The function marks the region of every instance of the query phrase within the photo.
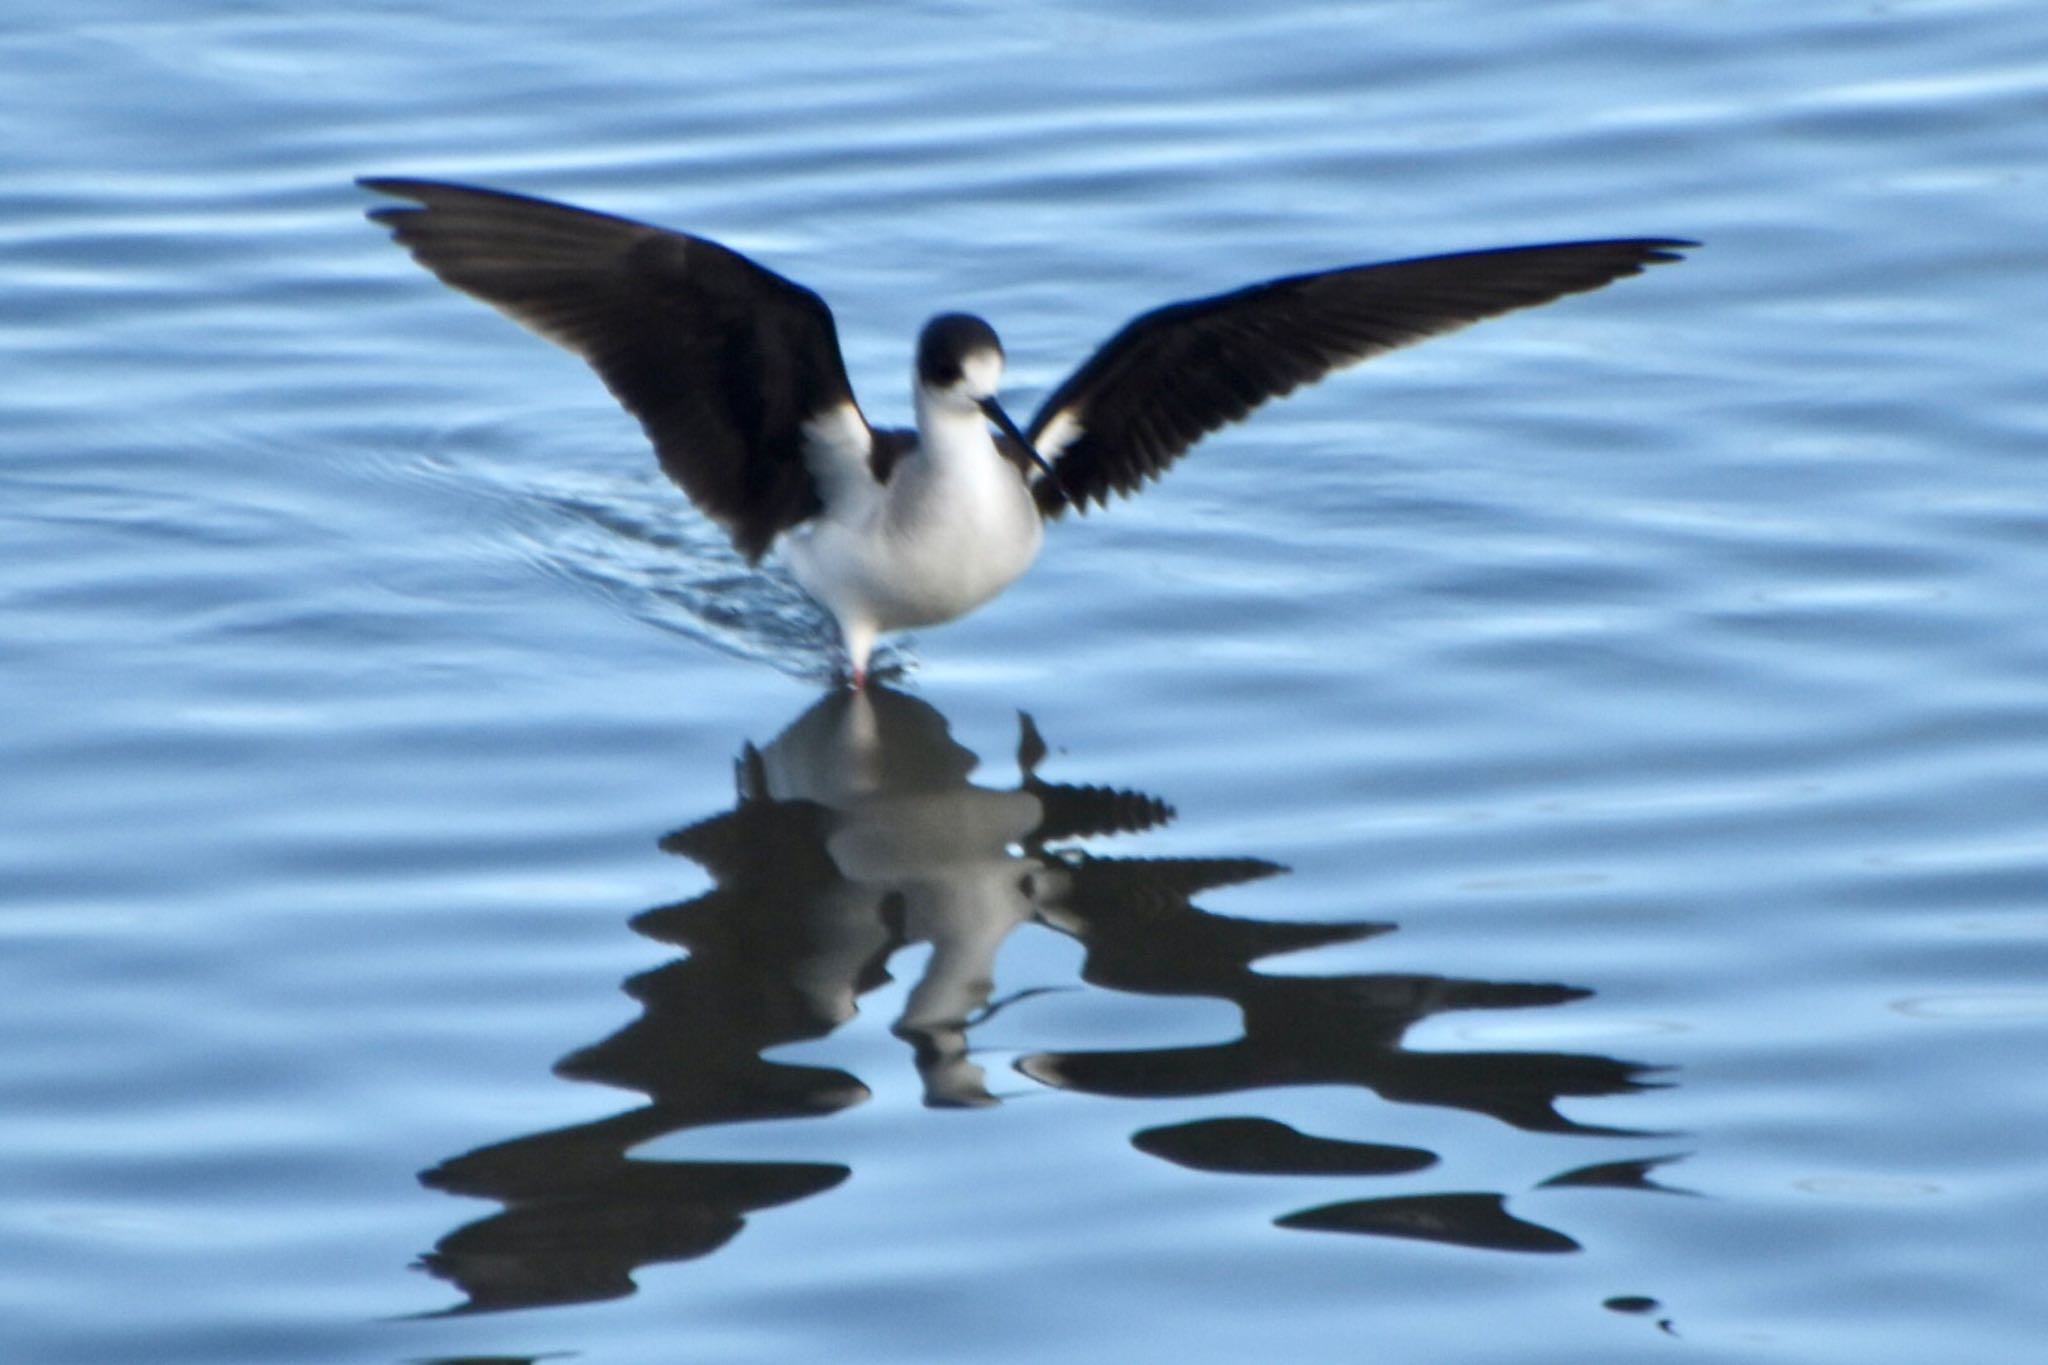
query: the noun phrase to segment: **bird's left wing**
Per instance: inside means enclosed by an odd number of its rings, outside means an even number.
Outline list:
[[[1211,431],[1244,417],[1259,405],[1348,365],[1491,316],[1596,288],[1655,263],[1678,260],[1677,251],[1697,243],[1663,239],[1632,239],[1537,245],[1418,258],[1281,278],[1216,296],[1169,305],[1133,319],[1054,391],[1032,419],[1027,436],[1057,473],[1035,485],[1039,507],[1048,518],[1135,491]]]

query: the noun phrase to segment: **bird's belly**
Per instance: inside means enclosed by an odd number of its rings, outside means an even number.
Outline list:
[[[981,516],[957,506],[939,515],[897,518],[882,515],[852,526],[826,522],[793,536],[786,556],[798,583],[843,621],[864,620],[881,632],[939,624],[957,618],[995,597],[1031,565],[1042,543],[1042,524],[1026,493],[1009,505],[985,508]]]

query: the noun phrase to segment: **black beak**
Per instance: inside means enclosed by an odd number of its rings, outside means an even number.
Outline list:
[[[987,418],[1016,443],[1035,464],[1065,492],[1064,486],[1050,463],[1040,454],[994,397],[990,396],[976,401]]]

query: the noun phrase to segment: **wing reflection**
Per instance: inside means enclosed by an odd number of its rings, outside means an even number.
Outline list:
[[[1591,994],[1578,987],[1397,974],[1308,977],[1260,973],[1253,964],[1279,953],[1365,940],[1395,926],[1367,921],[1286,921],[1218,916],[1193,903],[1203,892],[1284,872],[1259,858],[1112,858],[1081,850],[1071,841],[1135,834],[1174,817],[1164,800],[1134,792],[1050,783],[1037,774],[1047,750],[1030,718],[1020,717],[1015,780],[1005,788],[973,784],[976,756],[953,740],[943,715],[916,697],[874,689],[823,697],[766,748],[741,751],[734,808],[671,833],[661,846],[704,867],[714,885],[699,897],[640,913],[633,929],[686,955],[624,983],[642,1014],[614,1035],[563,1058],[559,1073],[644,1093],[647,1104],[603,1120],[526,1136],[463,1154],[422,1174],[427,1186],[500,1202],[502,1211],[451,1232],[420,1263],[465,1294],[457,1313],[589,1301],[630,1294],[638,1267],[706,1255],[737,1235],[750,1214],[825,1192],[850,1174],[840,1163],[662,1160],[630,1155],[635,1147],[691,1127],[828,1115],[869,1098],[867,1086],[846,1071],[767,1060],[770,1049],[826,1036],[855,1016],[860,997],[889,981],[888,960],[909,944],[931,949],[893,1031],[908,1044],[928,1106],[985,1107],[997,1103],[968,1036],[993,1011],[994,961],[1008,935],[1027,922],[1053,927],[1082,945],[1084,982],[1121,992],[1226,1000],[1243,1019],[1241,1036],[1190,1047],[1038,1052],[1015,1062],[1023,1076],[1065,1090],[1138,1098],[1248,1097],[1299,1084],[1361,1087],[1389,1100],[1471,1111],[1531,1132],[1624,1134],[1564,1117],[1559,1102],[1642,1089],[1646,1068],[1596,1054],[1406,1051],[1401,1040],[1415,1023],[1439,1012],[1559,1006]],[[1304,1132],[1264,1115],[1221,1114],[1143,1129],[1129,1139],[1137,1149],[1192,1170],[1273,1176],[1368,1177],[1416,1173],[1437,1160],[1428,1150]],[[1277,1224],[1531,1252],[1575,1249],[1573,1238],[1507,1213],[1503,1194],[1458,1192],[1325,1204],[1280,1216]],[[1621,1162],[1548,1181],[1628,1186]]]
[[[1579,1244],[1564,1233],[1514,1216],[1506,1211],[1504,1197],[1496,1193],[1444,1193],[1430,1195],[1357,1200],[1320,1206],[1285,1215],[1276,1222],[1286,1228],[1360,1233],[1445,1243],[1481,1249],[1544,1253],[1579,1251]]]

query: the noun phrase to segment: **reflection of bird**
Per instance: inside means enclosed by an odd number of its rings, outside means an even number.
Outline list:
[[[693,961],[710,960],[707,944],[740,930],[762,936],[751,970],[787,983],[786,1013],[804,1015],[828,1029],[853,1016],[857,996],[879,983],[880,963],[904,944],[928,944],[931,952],[892,1030],[913,1047],[929,1105],[949,1107],[991,1105],[981,1068],[969,1058],[968,1030],[990,1012],[997,954],[1017,927],[1056,913],[1067,880],[1067,863],[1046,848],[1047,840],[1132,833],[1172,818],[1170,806],[1137,792],[1046,782],[1035,771],[1046,749],[1030,717],[1021,715],[1016,784],[1005,789],[972,782],[979,759],[952,737],[944,715],[917,698],[880,686],[825,695],[764,748],[747,746],[738,765],[738,806],[668,835],[662,847],[703,864],[719,885],[697,901],[648,913],[635,927],[690,947]]]
[[[671,1134],[833,1116],[872,1097],[862,1078],[801,1054],[851,1022],[913,945],[928,950],[904,984],[893,1032],[912,1049],[925,1104],[946,1109],[995,1105],[984,1061],[1032,1037],[1046,1019],[1021,1010],[997,1030],[984,1027],[1009,1004],[1067,988],[1059,972],[996,997],[1003,946],[1027,924],[1065,935],[1080,951],[1079,980],[1092,990],[1215,1001],[1242,1019],[1237,1036],[1177,1038],[1179,1026],[1207,1029],[1209,1013],[1171,1010],[1138,1041],[1113,1025],[1097,1047],[1072,1027],[1120,1015],[1084,1008],[1058,1021],[1069,1046],[1012,1058],[1016,1072],[1047,1087],[1154,1102],[1163,1120],[1127,1136],[1137,1150],[1192,1170],[1277,1178],[1397,1178],[1430,1169],[1435,1152],[1292,1124],[1265,1112],[1287,1087],[1368,1089],[1387,1100],[1476,1112],[1542,1134],[1620,1134],[1561,1113],[1563,1101],[1637,1092],[1646,1068],[1599,1055],[1409,1047],[1407,1033],[1424,1018],[1462,1011],[1547,1008],[1586,998],[1585,988],[1416,974],[1293,975],[1268,959],[1369,940],[1396,926],[1354,919],[1222,915],[1196,904],[1212,892],[1271,879],[1286,869],[1253,856],[1109,856],[1093,848],[1171,823],[1168,802],[1135,789],[1058,782],[1040,773],[1049,751],[1034,722],[1020,714],[1014,766],[992,780],[926,701],[879,686],[822,696],[769,743],[740,750],[733,807],[673,830],[660,845],[708,873],[708,889],[633,916],[633,930],[681,954],[622,983],[640,1016],[559,1060],[557,1074],[643,1093],[646,1101],[617,1114],[479,1145],[421,1173],[428,1187],[503,1205],[440,1238],[420,1265],[463,1290],[462,1312],[582,1302],[631,1293],[640,1267],[709,1255],[765,1212],[837,1188],[852,1172],[838,1161],[693,1157]],[[1565,1250],[1571,1237],[1508,1212],[1505,1193],[1454,1190],[1320,1204],[1284,1216],[1282,1225],[1523,1251]],[[1657,1190],[1649,1174],[1670,1155],[1581,1165],[1545,1185]]]
[[[741,772],[744,793],[755,802],[808,806],[821,814],[818,832],[835,879],[815,893],[811,913],[855,916],[891,926],[893,940],[929,944],[932,953],[893,1030],[915,1048],[929,1104],[946,1106],[991,1104],[981,1069],[968,1058],[967,1028],[993,992],[995,955],[1012,932],[1037,915],[1046,870],[1037,858],[1018,852],[1043,821],[1044,803],[1024,785],[1008,790],[985,788],[969,781],[978,759],[951,737],[944,716],[920,701],[881,687],[827,696],[763,750],[749,750]],[[695,842],[685,833],[664,845],[683,852]]]
[[[943,313],[926,324],[916,352],[915,431],[871,428],[854,399],[829,309],[816,294],[711,241],[539,199],[419,179],[364,179],[365,188],[415,202],[371,212],[430,271],[585,358],[647,430],[665,470],[753,561],[780,537],[794,578],[836,618],[855,687],[862,685],[877,634],[953,620],[992,599],[1027,569],[1041,548],[1042,520],[1137,490],[1206,434],[1335,369],[1486,317],[1608,284],[1693,243],[1659,239],[1571,242],[1444,255],[1293,276],[1158,309],[1135,318],[1054,390],[1022,431],[996,401],[1005,356],[993,328],[976,316]]]

